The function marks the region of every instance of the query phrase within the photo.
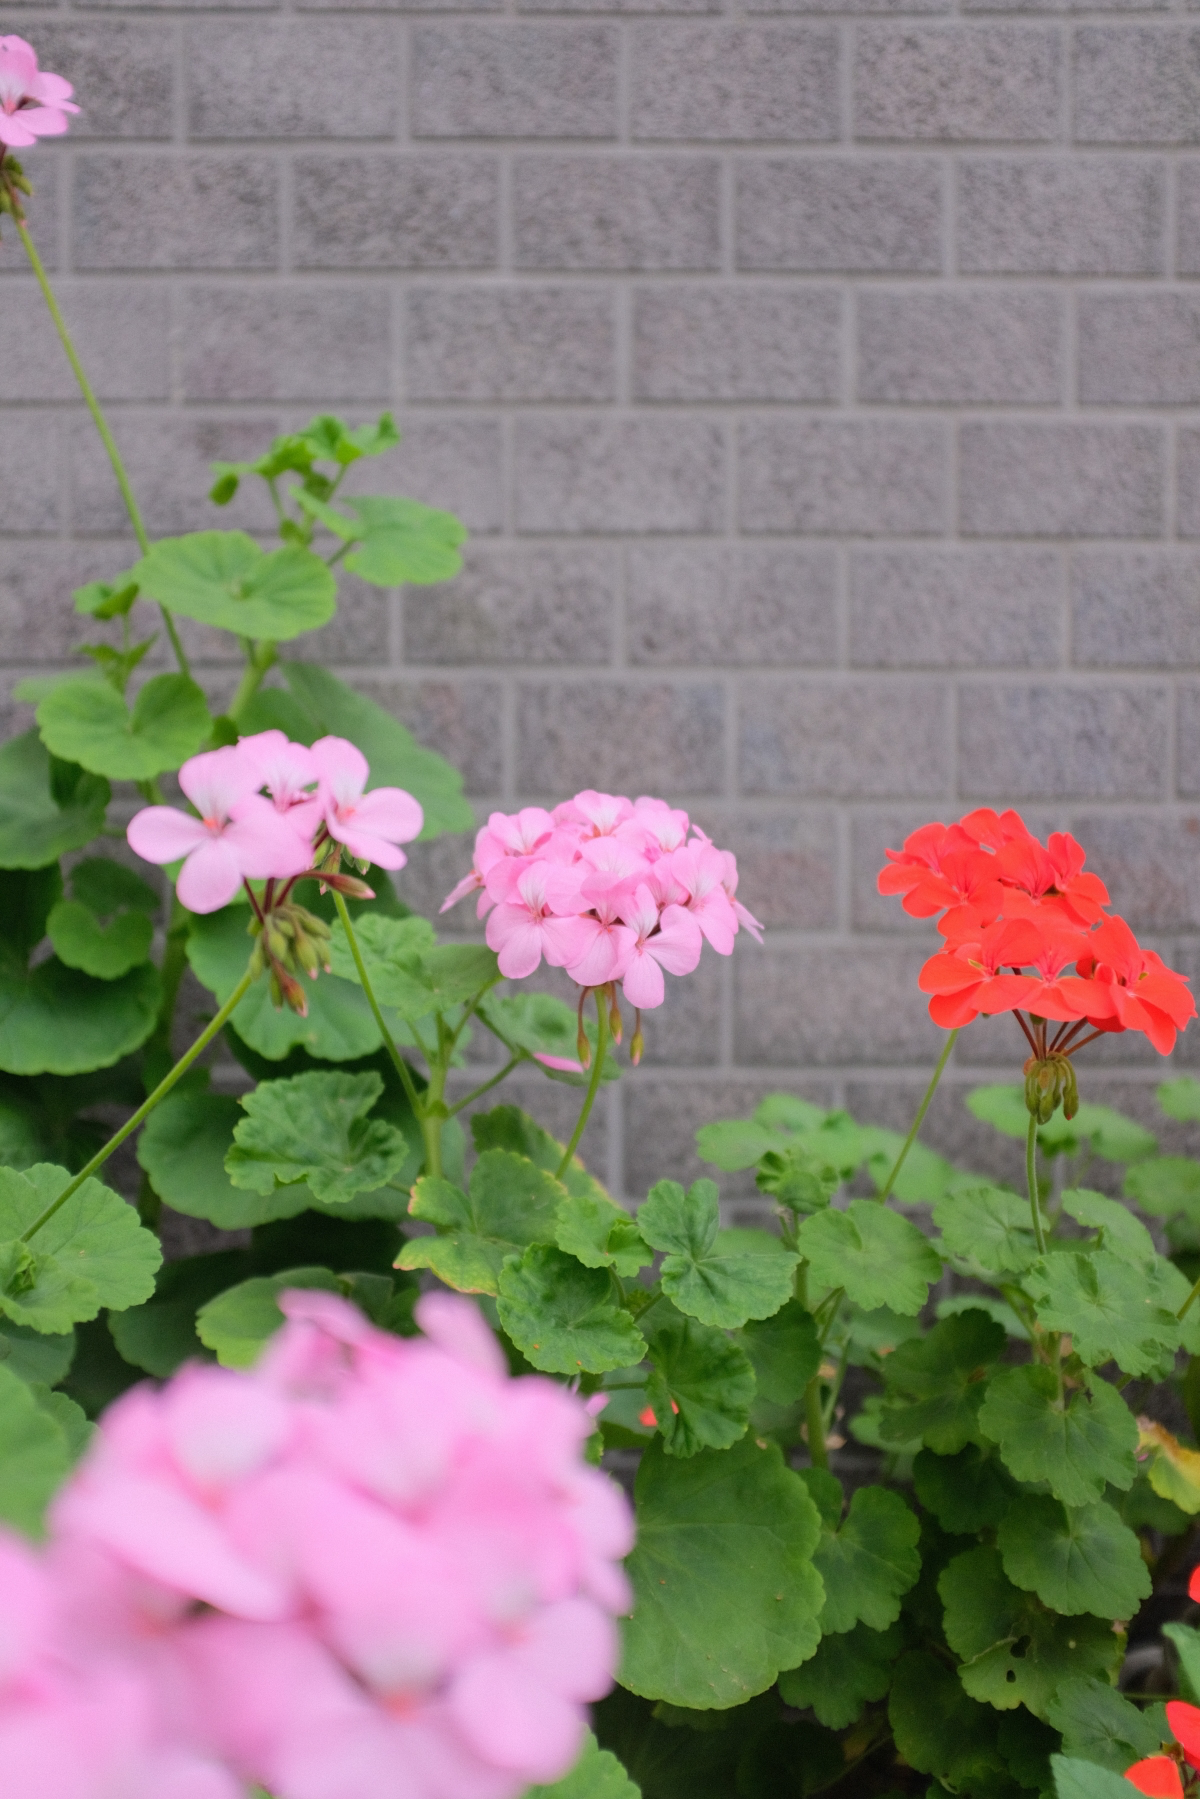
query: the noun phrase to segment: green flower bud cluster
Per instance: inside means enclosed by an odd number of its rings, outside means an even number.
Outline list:
[[[1068,1121],[1078,1112],[1079,1100],[1075,1070],[1069,1058],[1063,1055],[1052,1055],[1042,1059],[1031,1057],[1024,1064],[1025,1084],[1025,1101],[1028,1112],[1041,1124],[1047,1124],[1060,1104]]]
[[[250,921],[249,930],[257,939],[251,958],[250,969],[256,979],[265,971],[269,974],[272,1001],[277,1009],[285,1003],[302,1017],[307,1015],[307,1000],[297,976],[303,974],[314,980],[321,969],[330,970],[330,928],[324,921],[295,902],[286,901]]]

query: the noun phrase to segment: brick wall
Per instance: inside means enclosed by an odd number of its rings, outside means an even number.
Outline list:
[[[1200,963],[1200,18],[1179,4],[885,0],[607,0],[479,0],[479,5],[150,0],[143,6],[6,2],[0,17],[76,83],[85,112],[68,142],[31,153],[37,233],[158,533],[215,522],[201,497],[207,460],[244,455],[316,408],[397,408],[406,442],[383,468],[390,486],[459,509],[474,532],[468,570],[453,587],[392,596],[348,590],[343,618],[314,646],[461,765],[480,812],[593,784],[668,792],[740,854],[745,898],[770,926],[768,946],[704,965],[649,1025],[647,1062],[601,1109],[589,1153],[626,1192],[690,1165],[693,1125],[781,1085],[897,1123],[908,1116],[937,1045],[913,981],[928,935],[873,892],[880,851],[917,823],[979,801],[1021,803],[1039,826],[1075,828],[1133,922],[1189,967]],[[122,509],[10,233],[0,255],[0,587],[4,658],[15,670],[53,665],[80,636],[69,587],[122,566]],[[1121,1041],[1095,1051],[1085,1090],[1151,1116],[1155,1057]],[[952,1078],[961,1085],[1014,1070],[1020,1041],[998,1022],[964,1038]],[[417,858],[407,892],[439,897],[463,856],[455,844]],[[964,1157],[981,1146],[951,1093],[931,1129]],[[227,521],[264,526],[262,503],[247,495]],[[535,1097],[552,1124],[569,1094],[542,1086]]]

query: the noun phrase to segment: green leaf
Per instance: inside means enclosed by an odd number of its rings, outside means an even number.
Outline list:
[[[1156,1144],[1154,1137],[1136,1122],[1113,1110],[1084,1102],[1070,1122],[1058,1111],[1046,1125],[1038,1127],[1038,1144],[1047,1155],[1075,1155],[1086,1145],[1100,1157],[1119,1162],[1132,1162],[1153,1154]],[[1027,1136],[1029,1117],[1024,1100],[1024,1090],[1021,1086],[1001,1084],[977,1088],[967,1096],[966,1105],[978,1119],[991,1124],[1005,1135],[1024,1141]]]
[[[1090,1254],[1061,1250],[1046,1256],[1025,1278],[1025,1288],[1037,1308],[1041,1327],[1071,1334],[1074,1351],[1091,1367],[1113,1360],[1129,1375],[1150,1373],[1180,1342],[1179,1326],[1173,1314],[1158,1304],[1143,1269],[1110,1250],[1101,1249]]]
[[[1017,1586],[1035,1592],[1048,1607],[1066,1614],[1088,1612],[1107,1619],[1129,1620],[1152,1589],[1137,1535],[1123,1523],[1111,1506],[1102,1501],[1069,1510],[1051,1496],[1023,1495],[1016,1499],[999,1527],[997,1542],[1007,1577]]]
[[[436,945],[436,934],[428,921],[420,917],[394,918],[368,911],[355,922],[355,935],[374,993],[382,1006],[393,1008],[417,1020],[424,1018],[434,1010],[432,991],[421,976],[422,957]],[[359,984],[358,970],[349,944],[339,920],[334,927],[329,950],[332,971],[340,978]]]
[[[879,1632],[861,1623],[849,1632],[823,1636],[815,1655],[800,1667],[779,1676],[779,1693],[785,1704],[801,1710],[811,1708],[821,1723],[837,1731],[859,1720],[866,1703],[881,1700],[890,1688],[893,1668],[904,1638],[895,1625]]]
[[[103,1305],[118,1310],[140,1303],[153,1292],[154,1276],[162,1258],[157,1237],[141,1227],[135,1210],[98,1180],[90,1177],[36,1233],[30,1246],[35,1259],[34,1284],[0,1294],[0,1309],[15,1321],[52,1335],[64,1333],[74,1322],[94,1318]],[[0,1244],[14,1244],[70,1182],[69,1172],[52,1164],[38,1164],[24,1172],[0,1167]]]
[[[1178,1658],[1183,1679],[1183,1690],[1194,1699],[1200,1696],[1200,1634],[1193,1628],[1177,1622],[1164,1624],[1164,1633],[1172,1643]]]
[[[855,1198],[844,1211],[825,1210],[806,1218],[797,1234],[797,1248],[808,1261],[811,1281],[821,1288],[844,1287],[850,1301],[868,1311],[885,1304],[898,1313],[916,1315],[926,1303],[929,1285],[941,1277],[941,1258],[913,1223],[875,1201]]]
[[[454,515],[409,499],[386,497],[363,497],[346,502],[362,529],[356,548],[344,559],[348,571],[373,584],[386,587],[444,582],[460,572],[463,561],[458,548],[466,540],[467,530]]]
[[[90,582],[72,593],[75,611],[82,616],[90,616],[102,621],[127,616],[138,596],[138,585],[126,574],[117,576],[114,583]]]
[[[111,792],[108,782],[83,770],[77,763],[54,763],[37,730],[32,728],[0,747],[0,869],[36,869],[56,861],[59,857],[90,842],[103,827],[105,811]]]
[[[952,1670],[926,1652],[910,1652],[900,1657],[893,1674],[888,1711],[897,1749],[913,1769],[943,1777],[956,1792],[985,1794],[998,1790],[995,1778],[1007,1770],[997,1747],[998,1723],[994,1712],[968,1697]]]
[[[249,1257],[241,1250],[225,1250],[165,1264],[159,1273],[153,1297],[142,1305],[109,1315],[109,1331],[123,1359],[163,1380],[189,1359],[202,1358],[205,1352],[196,1331],[197,1308],[234,1284],[244,1274]]]
[[[29,1536],[40,1536],[46,1506],[69,1471],[73,1460],[65,1433],[59,1422],[41,1406],[29,1387],[7,1367],[0,1367],[0,1520]]]
[[[386,785],[399,786],[415,796],[426,815],[419,841],[474,829],[474,812],[462,796],[462,776],[445,759],[420,745],[396,718],[313,662],[286,662],[281,666],[292,696],[308,722],[312,741],[325,734],[341,735],[355,744],[366,757],[370,766],[369,788]]]
[[[385,1121],[367,1117],[383,1093],[383,1079],[372,1070],[357,1074],[315,1071],[261,1084],[240,1101],[246,1115],[237,1125],[224,1165],[234,1186],[263,1194],[273,1193],[276,1186],[305,1182],[319,1201],[329,1205],[344,1203],[360,1192],[372,1191],[395,1181],[409,1159],[411,1149],[402,1133]]]
[[[998,1549],[983,1546],[953,1558],[941,1575],[937,1586],[945,1608],[944,1627],[948,1644],[961,1659],[960,1677],[966,1693],[1003,1711],[1023,1704],[1043,1720],[1059,1685],[1070,1676],[1107,1674],[1118,1663],[1122,1649],[1108,1622],[1087,1617],[1065,1617],[1046,1611],[1032,1596],[1019,1590],[1005,1577]]]
[[[91,1440],[93,1427],[82,1407],[64,1392],[52,1391],[45,1385],[33,1385],[31,1390],[41,1410],[58,1424],[63,1433],[72,1463],[80,1458]]]
[[[897,1493],[878,1486],[866,1486],[855,1491],[846,1517],[835,1533],[824,1529],[813,1559],[825,1585],[826,1597],[820,1620],[823,1636],[847,1632],[860,1622],[877,1631],[894,1624],[900,1613],[900,1600],[918,1579],[922,1562],[917,1548],[920,1532],[919,1521]]]
[[[44,1073],[71,1075],[111,1066],[140,1046],[155,1028],[160,997],[159,972],[145,962],[118,979],[102,981],[67,967],[55,957],[29,970],[0,966],[0,1069],[19,1076]]]
[[[1076,1390],[1065,1406],[1059,1402],[1057,1381],[1052,1370],[1039,1364],[1003,1370],[991,1380],[978,1420],[983,1435],[998,1445],[1007,1468],[1019,1481],[1046,1481],[1057,1498],[1067,1505],[1085,1505],[1101,1497],[1108,1483],[1122,1489],[1131,1486],[1136,1472],[1137,1426],[1127,1404],[1116,1389],[1100,1379],[1094,1383],[1090,1394]]]
[[[719,1230],[718,1190],[713,1182],[701,1179],[686,1192],[677,1182],[659,1181],[637,1213],[637,1225],[647,1243],[666,1253],[661,1269],[662,1289],[681,1310],[707,1324],[733,1329],[751,1319],[772,1316],[789,1298],[797,1258],[780,1240],[761,1230]]]
[[[619,1206],[605,1195],[569,1194],[556,1210],[556,1242],[558,1247],[588,1267],[612,1266],[621,1278],[630,1278],[653,1260],[653,1253],[647,1246],[634,1220]]]
[[[208,738],[212,723],[202,690],[186,676],[177,673],[153,676],[141,689],[131,710],[120,693],[106,681],[89,676],[70,677],[60,682],[38,703],[36,717],[43,741],[53,755],[78,764],[107,779],[146,781],[165,771],[177,769]]]
[[[1161,1109],[1169,1116],[1183,1122],[1200,1122],[1200,1083],[1194,1077],[1184,1076],[1157,1086],[1156,1093]]]
[[[396,1265],[409,1271],[428,1266],[445,1282],[461,1291],[498,1293],[498,1276],[506,1259],[533,1245],[552,1245],[555,1240],[557,1208],[566,1194],[554,1177],[525,1158],[497,1148],[481,1153],[471,1173],[468,1194],[442,1178],[425,1176],[415,1184],[409,1210],[412,1216],[434,1224],[442,1235],[409,1239]],[[606,1292],[610,1286],[606,1276],[601,1276]]]
[[[630,1778],[616,1756],[607,1750],[601,1750],[593,1734],[589,1730],[581,1757],[571,1772],[551,1786],[536,1786],[528,1789],[523,1799],[640,1799],[640,1790]]]
[[[701,1126],[696,1133],[697,1150],[702,1159],[725,1171],[735,1171],[754,1166],[765,1153],[787,1148],[790,1134],[752,1119],[712,1122]],[[824,1115],[818,1114],[817,1123]]]
[[[1132,1261],[1153,1263],[1156,1257],[1155,1245],[1147,1229],[1126,1206],[1116,1200],[1089,1190],[1076,1189],[1063,1192],[1061,1203],[1066,1214],[1085,1226],[1100,1231],[1100,1245]]]
[[[988,1372],[1005,1352],[1008,1343],[1004,1332],[985,1312],[969,1310],[944,1319],[924,1338],[901,1343],[883,1363],[889,1402],[882,1418],[885,1438],[902,1443],[921,1436],[926,1446],[939,1454],[953,1454],[978,1437],[980,1408],[984,1398]]]
[[[933,1513],[944,1530],[952,1534],[970,1534],[997,1526],[1011,1505],[1015,1487],[996,1458],[986,1455],[977,1444],[969,1443],[955,1455],[943,1456],[924,1449],[916,1456],[913,1466],[914,1488],[923,1507]]]
[[[816,1620],[825,1596],[811,1559],[819,1534],[819,1515],[802,1481],[786,1466],[778,1446],[745,1436],[728,1451],[704,1451],[686,1460],[668,1457],[656,1440],[644,1453],[635,1481],[638,1542],[627,1564],[635,1595],[634,1614],[625,1627],[621,1685],[644,1696],[702,1710],[732,1707],[767,1689],[783,1668],[793,1668],[815,1651],[820,1635]]]
[[[67,966],[104,980],[116,979],[147,960],[153,936],[153,922],[144,912],[124,911],[114,916],[108,924],[102,924],[93,911],[78,899],[59,902],[50,914],[47,926],[48,935],[60,961]]]
[[[576,1063],[578,1021],[575,1009],[553,995],[542,993],[521,993],[505,996],[489,993],[477,1009],[479,1018],[513,1054],[523,1052],[530,1057],[562,1057]],[[539,1061],[540,1072],[552,1080],[579,1087],[587,1086],[589,1074],[557,1069]],[[619,1077],[619,1067],[611,1051],[606,1049],[601,1081],[606,1083]],[[594,1056],[597,1049],[597,1031],[594,1018],[584,1020],[584,1028]]]
[[[1053,1754],[1051,1761],[1055,1782],[1056,1799],[1131,1799],[1131,1795],[1137,1791],[1133,1784],[1114,1772],[1098,1768],[1094,1762]]]
[[[1048,1722],[1061,1732],[1063,1754],[1121,1773],[1135,1761],[1156,1753],[1164,1741],[1165,1718],[1161,1725],[1106,1682],[1091,1678],[1073,1677],[1063,1682],[1047,1709]]]
[[[66,1376],[75,1354],[76,1342],[74,1330],[60,1335],[46,1335],[23,1326],[0,1319],[0,1364],[26,1382],[54,1386]]]
[[[391,412],[383,412],[375,424],[365,424],[352,429],[334,415],[319,415],[313,419],[296,440],[277,439],[275,449],[296,442],[305,447],[313,460],[332,460],[343,468],[364,457],[374,457],[398,445],[401,440]]]
[[[722,1449],[737,1441],[747,1429],[755,1386],[754,1373],[746,1353],[723,1333],[684,1316],[668,1318],[649,1338],[649,1355],[654,1367],[646,1386],[647,1401],[654,1411],[668,1454],[687,1458],[703,1448]]]
[[[754,1370],[758,1393],[770,1404],[785,1406],[796,1403],[819,1368],[822,1354],[820,1341],[812,1315],[797,1300],[791,1299],[769,1319],[748,1322],[741,1331],[741,1341]]]
[[[1023,1273],[1037,1258],[1038,1252],[1033,1233],[1028,1202],[1011,1192],[991,1185],[957,1190],[944,1196],[933,1206],[933,1218],[943,1235],[945,1251],[990,1273]]]
[[[488,1112],[474,1115],[471,1120],[471,1130],[477,1152],[481,1154],[490,1148],[504,1149],[532,1161],[538,1167],[556,1176],[566,1148],[517,1106],[496,1106]],[[603,1186],[584,1166],[577,1154],[572,1160],[561,1182],[570,1195],[601,1200],[609,1197]]]
[[[175,1211],[205,1219],[223,1230],[243,1229],[306,1210],[314,1200],[304,1184],[274,1189],[265,1197],[236,1189],[225,1171],[225,1157],[232,1146],[234,1129],[243,1117],[237,1098],[203,1091],[174,1092],[151,1113],[138,1139],[137,1158],[160,1198]]]
[[[239,531],[207,531],[158,541],[130,573],[144,591],[181,616],[246,637],[285,641],[326,624],[336,611],[336,581],[321,557],[296,545],[265,554],[249,535]]]
[[[647,1354],[645,1341],[629,1313],[613,1304],[611,1280],[605,1270],[587,1268],[558,1250],[535,1244],[502,1267],[498,1282],[498,1316],[503,1329],[536,1369],[570,1375],[628,1367],[638,1362]]]
[[[1169,1217],[1181,1212],[1194,1222],[1200,1222],[1200,1164],[1185,1157],[1164,1156],[1138,1164],[1128,1170],[1125,1180],[1125,1192],[1137,1201],[1142,1210],[1155,1216]]]
[[[328,1268],[296,1268],[266,1277],[256,1277],[224,1290],[196,1311],[195,1331],[201,1342],[215,1353],[221,1366],[236,1368],[252,1367],[268,1339],[281,1327],[285,1319],[277,1304],[278,1296],[289,1289],[311,1289],[342,1293],[344,1284]]]

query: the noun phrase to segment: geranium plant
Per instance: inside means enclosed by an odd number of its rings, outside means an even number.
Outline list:
[[[716,1182],[660,1179],[631,1213],[576,1154],[601,1084],[634,1064],[667,985],[761,928],[738,895],[737,863],[668,799],[591,791],[488,819],[443,911],[475,899],[449,943],[395,895],[408,844],[473,825],[457,775],[380,708],[286,647],[333,616],[341,567],[372,585],[435,584],[456,573],[464,530],[452,516],[407,499],[344,494],[346,472],[398,442],[392,418],[352,426],[327,415],[214,476],[218,508],[249,478],[267,483],[280,545],[219,528],[150,542],[117,447],[62,321],[23,216],[32,189],[13,153],[67,129],[76,102],[21,38],[0,38],[0,204],[41,284],[128,508],[140,558],[73,596],[98,631],[80,671],[20,685],[37,723],[0,751],[0,1587],[0,1784],[11,1799],[636,1799],[799,1799],[814,1793],[1066,1799],[1191,1795],[1200,1758],[1200,1646],[1178,1578],[1200,1510],[1200,1165],[1165,1155],[1147,1128],[1081,1096],[1077,1061],[1099,1037],[1134,1030],[1165,1056],[1196,1011],[1185,981],[1139,943],[1069,835],[1038,841],[1015,813],[979,809],[890,850],[879,888],[941,933],[920,977],[946,1045],[906,1138],[783,1094],[698,1132],[699,1155],[716,1171],[752,1171],[775,1228],[723,1228]],[[1024,1146],[1024,1183],[984,1179],[932,1152],[918,1134],[959,1031],[1011,1013],[1029,1052],[1013,1079],[970,1094],[973,1113]],[[562,1144],[515,1106],[482,1102],[517,1067],[576,1088],[578,1122]],[[178,620],[232,632],[244,662],[221,713],[193,677]],[[250,1236],[243,1246],[162,1263],[163,1207]],[[474,1030],[500,1046],[497,1070],[469,1090],[462,1052]],[[245,1071],[240,1096],[213,1087],[204,1054],[220,1041]],[[1159,1089],[1169,1118],[1200,1121],[1200,1084],[1176,1079]],[[193,1041],[179,1000],[188,967],[213,1004]],[[156,618],[176,667],[145,677],[144,617]],[[545,962],[576,988],[577,1006],[526,985]]]

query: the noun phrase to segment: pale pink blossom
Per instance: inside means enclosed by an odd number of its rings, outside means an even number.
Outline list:
[[[639,885],[632,900],[627,902],[623,916],[635,938],[623,977],[623,989],[628,999],[639,1009],[652,1009],[662,1004],[666,996],[662,969],[680,977],[692,972],[699,963],[702,950],[701,930],[694,916],[679,905],[668,905],[661,914],[648,885]]]
[[[628,798],[584,789],[571,800],[562,803],[554,809],[554,818],[557,823],[581,825],[586,836],[609,835],[633,815],[633,804]]]
[[[176,888],[181,903],[194,913],[211,913],[230,902],[244,879],[288,878],[303,873],[312,863],[311,839],[269,801],[256,793],[256,771],[239,753],[240,746],[228,746],[192,757],[179,771],[179,785],[198,813],[196,817],[165,805],[150,806],[136,813],[126,830],[130,846],[144,859],[160,866],[184,858]]]
[[[588,872],[580,884],[579,899],[587,909],[571,920],[574,930],[572,950],[564,965],[569,976],[583,987],[601,986],[622,978],[634,949],[634,934],[624,922],[623,915],[630,884],[626,878],[616,873]]]
[[[633,817],[628,824],[636,825],[659,854],[666,854],[686,843],[690,827],[688,815],[684,810],[671,808],[665,801],[651,796],[639,796],[634,803]]]
[[[738,928],[738,919],[724,884],[727,872],[723,853],[708,842],[692,842],[666,857],[671,875],[683,889],[687,897],[683,903],[696,920],[706,940],[721,955],[731,955]]]
[[[326,736],[311,747],[320,778],[320,792],[326,827],[331,838],[344,846],[351,856],[389,870],[404,867],[408,858],[398,846],[417,837],[424,823],[422,807],[404,789],[384,786],[365,792],[369,771],[367,760],[355,746],[340,737]]]
[[[551,907],[546,885],[552,872],[549,864],[535,862],[518,875],[511,898],[496,906],[487,919],[486,942],[497,952],[500,970],[507,978],[518,979],[534,972],[544,957],[551,966],[563,966],[585,946],[578,918],[559,916]]]
[[[313,751],[303,744],[290,741],[282,731],[270,730],[241,739],[236,746],[237,754],[256,775],[255,787],[264,790],[278,811],[288,816],[289,822],[310,840],[315,834],[324,811],[318,794],[319,770]]]
[[[763,943],[763,925],[736,897],[739,876],[736,859],[732,852],[724,851],[722,854],[725,866],[725,873],[722,884],[731,903],[739,925],[745,928],[758,943]]]
[[[72,84],[56,74],[39,70],[36,52],[30,44],[18,36],[0,36],[0,146],[17,149],[33,146],[39,137],[62,135],[69,129],[69,115],[79,113],[80,109],[70,98],[74,91]]]

